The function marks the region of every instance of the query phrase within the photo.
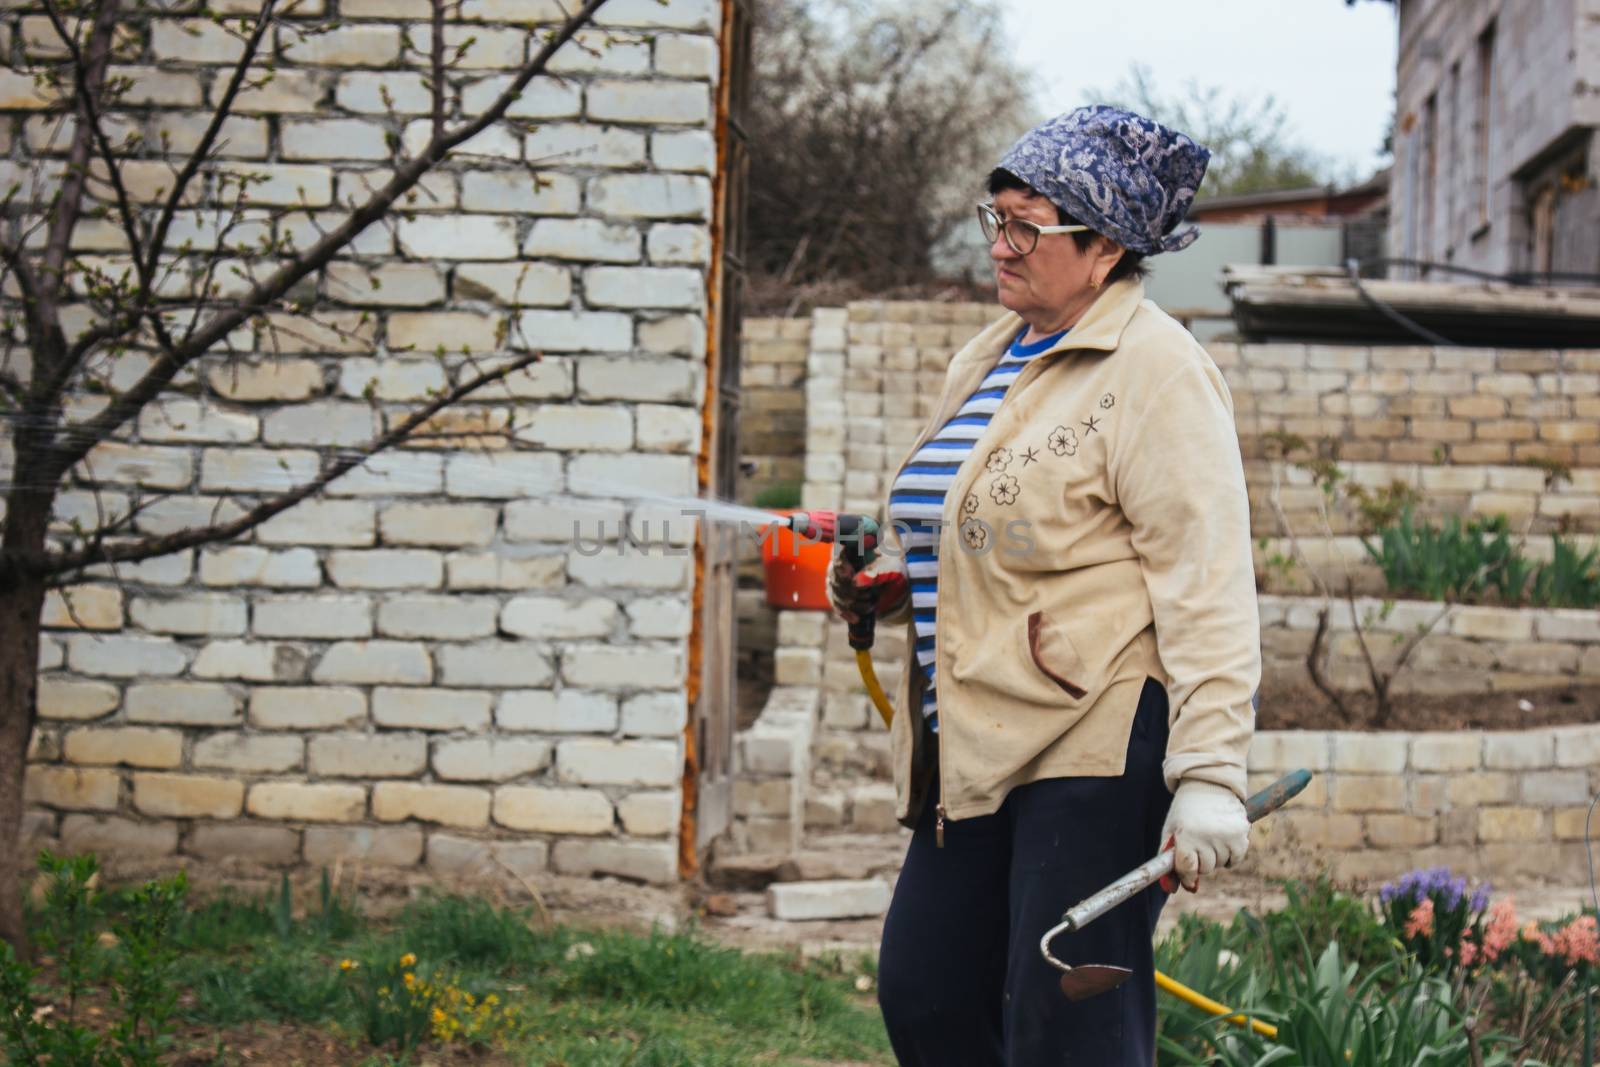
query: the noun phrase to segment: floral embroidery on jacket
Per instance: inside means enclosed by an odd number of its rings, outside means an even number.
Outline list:
[[[1018,481],[1015,477],[1008,475],[999,476],[991,483],[990,492],[991,497],[997,504],[1008,506],[1014,503],[1019,496],[1020,488]]]
[[[1058,456],[1071,456],[1076,454],[1078,447],[1078,439],[1074,429],[1063,426],[1057,426],[1050,434],[1048,440],[1048,446],[1051,452]]]

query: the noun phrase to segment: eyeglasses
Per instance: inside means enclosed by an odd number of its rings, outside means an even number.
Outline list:
[[[1008,247],[1020,256],[1027,256],[1034,251],[1041,235],[1060,234],[1089,231],[1090,227],[1083,225],[1040,226],[1032,222],[1018,218],[1002,219],[988,204],[978,204],[977,209],[980,226],[987,241],[992,245],[997,237],[1003,233]]]

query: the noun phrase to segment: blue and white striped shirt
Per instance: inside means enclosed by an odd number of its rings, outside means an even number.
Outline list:
[[[945,498],[955,474],[991,421],[1012,382],[1028,361],[1052,347],[1067,331],[1024,345],[1021,332],[977,389],[948,422],[914,454],[896,478],[890,493],[889,519],[902,532],[916,635],[916,654],[926,679],[922,709],[937,728],[934,670],[936,613],[938,520],[942,517]]]

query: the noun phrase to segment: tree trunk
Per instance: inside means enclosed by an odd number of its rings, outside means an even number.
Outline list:
[[[30,954],[23,918],[21,874],[27,864],[21,850],[21,823],[23,812],[23,781],[27,753],[37,713],[37,684],[41,618],[46,586],[42,576],[21,572],[12,575],[12,582],[0,587],[0,939],[10,944],[23,959]],[[53,494],[13,492],[4,527],[4,547],[11,551],[38,552],[45,542]]]

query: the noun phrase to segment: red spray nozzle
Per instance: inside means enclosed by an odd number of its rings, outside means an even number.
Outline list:
[[[837,543],[842,545],[856,567],[863,566],[874,558],[879,538],[879,527],[876,521],[867,516],[821,509],[794,513],[789,519],[790,528],[801,537],[825,543]]]

